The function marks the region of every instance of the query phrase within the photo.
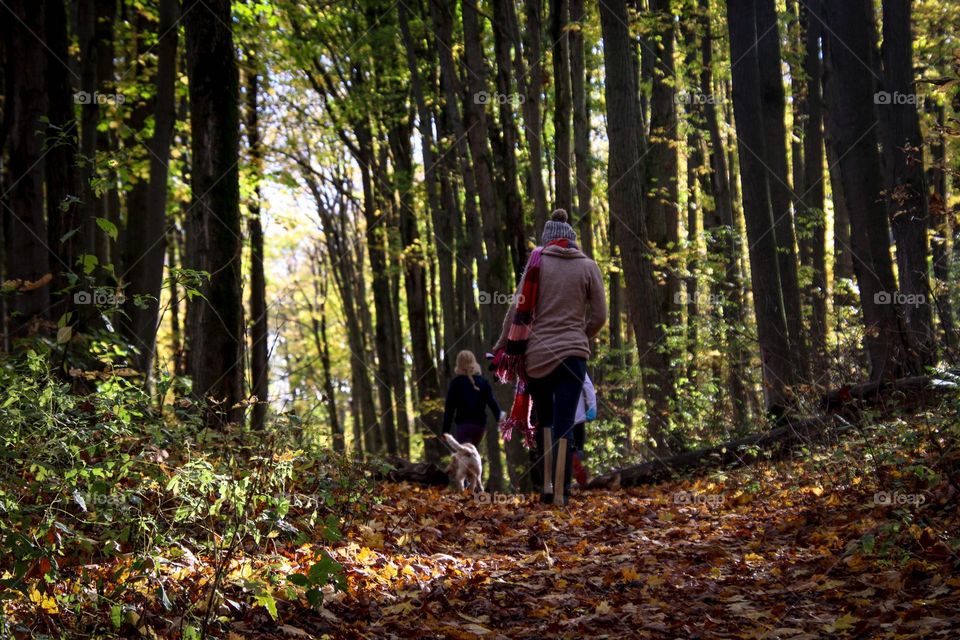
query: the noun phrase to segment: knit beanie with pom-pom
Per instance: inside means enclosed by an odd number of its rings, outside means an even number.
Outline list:
[[[572,243],[576,243],[576,233],[572,226],[567,222],[568,218],[567,212],[563,209],[556,209],[552,214],[550,220],[545,223],[544,229],[541,238],[541,245],[545,246],[551,241],[563,238],[567,239]]]

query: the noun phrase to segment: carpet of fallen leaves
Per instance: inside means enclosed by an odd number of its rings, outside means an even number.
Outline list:
[[[368,522],[353,527],[331,553],[345,567],[350,590],[328,596],[322,611],[283,602],[276,622],[261,611],[233,624],[232,637],[433,638],[883,638],[956,638],[960,632],[960,565],[956,547],[960,533],[956,491],[945,482],[925,492],[922,504],[885,504],[876,498],[876,479],[855,477],[844,485],[832,484],[830,469],[813,470],[798,463],[787,462],[736,472],[713,481],[674,482],[651,487],[579,494],[567,509],[541,505],[524,496],[475,496],[408,485],[387,485]],[[887,480],[900,472],[887,470]]]

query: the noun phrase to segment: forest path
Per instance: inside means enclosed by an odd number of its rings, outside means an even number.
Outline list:
[[[833,484],[838,469],[787,462],[739,471],[717,481],[675,482],[630,490],[585,492],[576,496],[567,510],[527,501],[527,496],[497,496],[491,501],[445,490],[407,485],[386,485],[366,524],[354,525],[330,553],[346,568],[350,591],[329,597],[321,614],[294,605],[280,610],[287,638],[302,630],[312,636],[342,638],[692,638],[955,637],[960,627],[960,579],[951,571],[958,557],[950,550],[945,528],[905,509],[877,504],[867,478],[852,477],[844,484]],[[927,512],[957,521],[956,507]]]

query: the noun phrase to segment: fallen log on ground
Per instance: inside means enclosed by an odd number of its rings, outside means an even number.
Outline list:
[[[830,434],[839,433],[855,426],[864,410],[872,410],[881,415],[890,413],[893,409],[917,410],[946,391],[956,391],[960,386],[960,376],[955,370],[931,376],[915,376],[894,381],[872,382],[832,391],[822,397],[823,406],[828,410],[827,414],[781,425],[759,434],[755,434],[709,447],[604,473],[593,478],[587,485],[587,489],[614,488],[658,483],[682,473],[697,470],[703,471],[725,467],[750,464],[759,458],[770,459],[785,456],[798,446]]]
[[[449,475],[435,464],[425,462],[415,463],[396,456],[389,456],[384,460],[394,468],[384,474],[385,479],[392,482],[401,482],[406,481],[431,486],[446,486],[449,482]]]

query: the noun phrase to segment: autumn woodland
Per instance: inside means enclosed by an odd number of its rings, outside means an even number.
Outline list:
[[[960,623],[960,6],[926,0],[0,0],[0,638],[765,638],[954,638]]]

